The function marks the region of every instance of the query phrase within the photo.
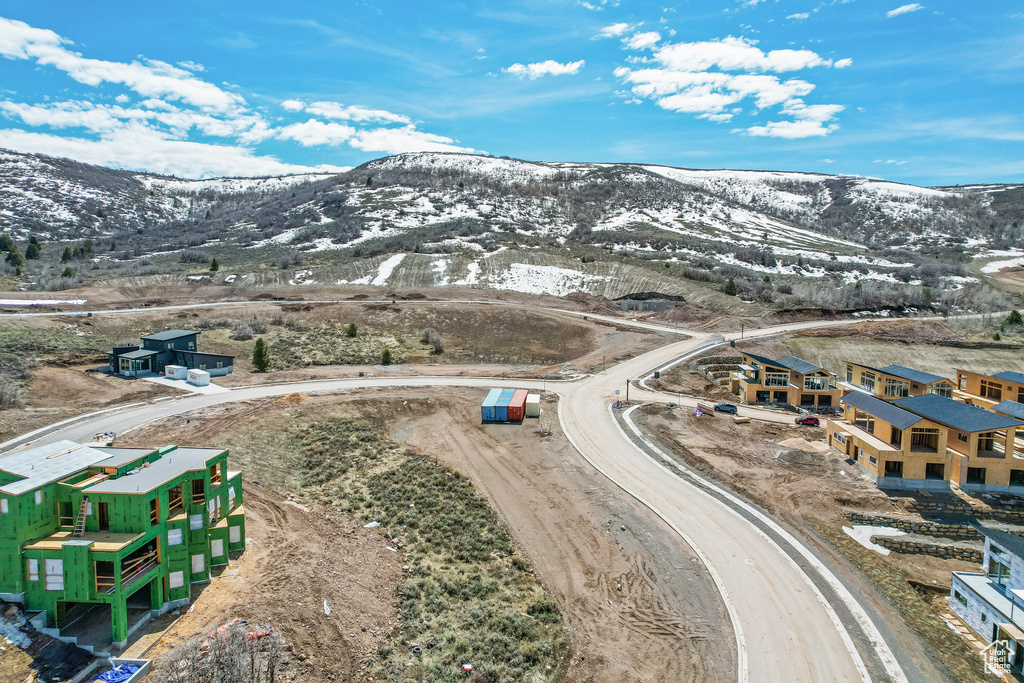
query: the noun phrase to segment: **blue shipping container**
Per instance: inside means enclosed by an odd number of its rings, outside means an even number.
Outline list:
[[[502,422],[508,422],[508,407],[514,395],[515,389],[506,389],[501,392],[501,394],[495,406],[495,421]]]
[[[491,422],[496,421],[495,406],[502,392],[500,389],[491,389],[481,407],[481,417],[483,422]]]

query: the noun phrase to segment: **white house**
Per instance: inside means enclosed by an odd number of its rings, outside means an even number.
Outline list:
[[[1014,671],[1019,673],[1024,665],[1024,538],[1004,532],[982,528],[985,538],[983,573],[953,572],[951,585],[950,606],[958,616],[988,644],[996,643],[998,649],[1004,650],[1009,663]]]

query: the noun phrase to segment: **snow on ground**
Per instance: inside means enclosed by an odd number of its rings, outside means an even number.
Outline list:
[[[451,263],[450,259],[442,258],[432,260],[431,264],[431,268],[435,275],[435,286],[445,286],[449,284],[449,278],[447,272]]]
[[[596,276],[569,269],[553,266],[541,266],[528,264],[512,263],[509,268],[497,275],[487,277],[486,284],[493,288],[533,294],[541,294],[546,293],[558,296],[563,296],[575,291],[587,291],[590,284],[594,282],[612,280],[611,276]]]
[[[467,276],[462,280],[450,283],[457,286],[462,285],[475,285],[478,283],[481,267],[479,261],[473,261],[467,265]]]
[[[74,305],[83,305],[88,301],[84,299],[67,300],[53,299],[0,299],[0,305],[13,306],[51,305],[59,305],[63,304]]]
[[[988,263],[981,267],[981,272],[988,274],[999,272],[1002,268],[1024,267],[1024,253],[1016,258],[1006,260],[994,261]]]
[[[391,256],[380,265],[376,276],[368,283],[375,286],[383,286],[396,268],[405,259],[405,254],[403,253]]]
[[[906,535],[904,532],[892,527],[863,525],[853,525],[853,528],[843,526],[844,532],[864,547],[886,556],[890,554],[890,550],[872,542],[871,539],[874,536],[890,536],[894,537]]]
[[[248,178],[218,178],[206,180],[195,180],[164,178],[158,178],[140,174],[135,177],[149,190],[160,190],[177,193],[195,193],[210,190],[222,193],[263,192],[280,190],[297,184],[330,178],[334,174],[301,174],[276,177]]]

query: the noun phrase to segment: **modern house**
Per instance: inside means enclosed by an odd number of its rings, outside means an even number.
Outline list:
[[[229,552],[245,549],[245,524],[240,473],[227,471],[227,450],[167,447],[157,449],[92,447],[62,440],[0,458],[0,599],[22,604],[26,610],[45,613],[45,626],[62,630],[80,618],[109,618],[113,646],[122,648],[131,630],[150,616],[190,602],[190,583],[208,580],[211,565],[227,564]]]
[[[983,573],[953,572],[949,604],[952,610],[990,646],[994,645],[1003,662],[1009,665],[1011,671],[1019,675],[1024,664],[1024,538],[1000,531],[982,528],[985,539]]]
[[[856,461],[883,488],[944,488],[951,481],[966,490],[984,492],[1002,491],[1024,493],[1024,451],[1016,436],[1024,421],[1007,415],[1002,415],[934,394],[927,394],[888,402],[862,392],[854,391],[843,396],[844,420],[829,420],[827,438],[832,447]]]
[[[954,387],[952,381],[942,376],[899,365],[890,365],[880,368],[849,362],[846,365],[846,380],[838,385],[844,389],[864,392],[886,400],[892,400],[928,394],[935,394],[946,397],[952,397]]]
[[[852,391],[840,399],[844,412],[841,420],[829,419],[826,429],[826,440],[834,450],[855,461],[880,488],[901,489],[947,489],[949,469],[947,465],[946,430],[943,426],[874,396],[860,391]]]
[[[166,367],[170,365],[206,371],[213,376],[227,375],[233,371],[233,356],[197,351],[197,339],[200,331],[178,330],[168,330],[142,337],[142,345],[116,346],[108,356],[110,371],[117,374],[136,377],[162,373]]]
[[[794,356],[789,356],[775,360],[748,353],[743,353],[739,371],[732,374],[731,389],[744,403],[785,404],[807,408],[835,406],[843,392],[834,384],[834,376],[818,366]]]
[[[964,402],[990,409],[999,404],[1009,404],[1016,403],[1024,406],[1024,373],[1009,371],[999,373],[991,376],[960,369],[956,369],[957,383],[955,398]]]

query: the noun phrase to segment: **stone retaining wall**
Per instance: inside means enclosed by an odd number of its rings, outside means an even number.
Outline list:
[[[873,542],[894,552],[909,554],[923,554],[948,559],[956,559],[977,564],[981,564],[983,560],[983,550],[967,547],[942,544],[935,544],[903,539],[898,537],[877,536],[870,538]]]
[[[981,540],[985,537],[973,526],[962,524],[946,524],[935,522],[909,519],[878,514],[863,513],[852,511],[845,511],[845,515],[851,523],[860,525],[892,527],[908,533],[968,540]]]

